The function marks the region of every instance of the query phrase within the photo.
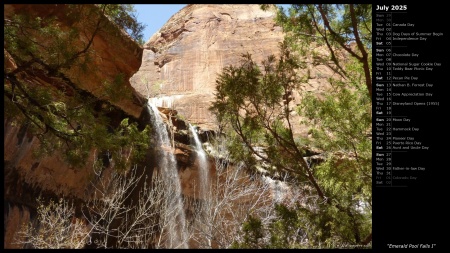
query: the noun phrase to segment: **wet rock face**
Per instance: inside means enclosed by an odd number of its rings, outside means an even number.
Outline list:
[[[138,93],[145,97],[164,96],[171,102],[159,105],[164,107],[169,105],[188,121],[205,129],[214,129],[214,116],[207,110],[214,98],[216,76],[227,66],[238,64],[242,54],[248,52],[252,54],[254,59],[259,62],[271,54],[278,54],[278,43],[282,41],[283,35],[281,27],[277,26],[273,20],[275,13],[271,11],[262,11],[258,5],[232,5],[201,4],[187,6],[171,17],[167,23],[145,43],[141,68],[131,79],[131,83]]]

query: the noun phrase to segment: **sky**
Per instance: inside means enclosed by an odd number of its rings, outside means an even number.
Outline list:
[[[136,11],[138,21],[146,25],[146,27],[143,33],[144,35],[144,41],[147,42],[153,34],[159,30],[169,19],[170,17],[184,7],[187,4],[135,4],[134,8]]]
[[[144,35],[144,41],[147,42],[153,34],[159,30],[169,19],[170,17],[181,9],[187,5],[185,4],[135,4],[134,7],[138,21],[146,25],[146,27],[143,33]],[[285,7],[289,5],[281,5]]]

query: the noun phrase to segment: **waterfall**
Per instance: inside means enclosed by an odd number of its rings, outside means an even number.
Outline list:
[[[159,97],[152,98],[148,101],[151,101],[151,105],[152,104],[159,107],[172,108],[174,100],[174,98],[170,96],[163,96]]]
[[[171,95],[169,96],[162,96],[151,98],[148,100],[153,104],[158,107],[171,108],[175,105],[177,100],[183,97],[185,95]]]
[[[197,223],[199,230],[205,232],[212,235],[212,230],[211,226],[207,223],[209,216],[210,218],[209,210],[211,207],[211,198],[208,198],[208,194],[213,190],[210,188],[209,177],[209,168],[206,154],[202,147],[202,144],[199,139],[196,129],[189,123],[189,130],[191,131],[194,141],[195,145],[194,147],[197,154],[198,168],[198,179],[199,195],[199,199],[203,200],[202,204],[199,210],[199,215],[200,219],[206,219],[206,223],[204,222]],[[211,249],[211,238],[207,236],[204,243],[206,243]]]
[[[262,175],[264,176],[262,178],[265,183],[269,184],[271,189],[273,200],[278,203],[282,202],[284,200],[289,189],[287,185],[283,182],[279,180],[275,180],[267,176]]]
[[[168,132],[166,126],[161,118],[160,113],[153,101],[149,99],[148,106],[149,111],[152,116],[151,122],[157,136],[157,145],[161,147],[158,151],[158,163],[165,186],[164,190],[167,195],[166,204],[163,211],[164,212],[164,216],[162,220],[164,229],[167,229],[168,235],[166,246],[168,248],[188,248],[187,242],[188,238],[186,226],[186,220],[183,206],[183,202],[181,198],[181,189],[176,160],[174,154],[174,147],[172,147]]]
[[[194,141],[195,141],[195,150],[197,154],[199,165],[198,167],[199,171],[199,187],[200,189],[199,194],[200,198],[205,198],[207,193],[209,189],[209,168],[205,151],[203,149],[197,133],[194,127],[190,124],[189,123],[189,128],[192,133]]]

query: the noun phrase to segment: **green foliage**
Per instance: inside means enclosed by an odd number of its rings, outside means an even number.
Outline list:
[[[299,39],[306,40],[308,43],[315,42],[326,44],[326,40],[334,46],[338,47],[342,45],[349,46],[350,43],[355,41],[355,31],[365,46],[371,47],[372,41],[372,6],[368,4],[293,4],[286,13],[281,6],[277,14],[276,20],[278,24],[282,25],[284,31],[288,32],[292,39]],[[355,18],[356,24],[352,24],[352,18]]]
[[[317,167],[318,174],[331,175],[331,178],[339,179],[340,178],[345,179],[350,183],[357,184],[360,189],[366,193],[371,192],[370,186],[371,186],[372,155],[371,126],[372,119],[371,112],[371,104],[370,100],[365,93],[364,81],[361,72],[362,72],[361,65],[354,61],[345,66],[351,77],[345,81],[330,79],[333,89],[321,99],[310,94],[306,94],[302,101],[301,107],[298,108],[299,114],[304,115],[307,120],[304,122],[310,126],[312,135],[311,141],[314,146],[321,149],[328,157],[327,161]],[[327,171],[322,172],[322,169]]]
[[[88,71],[95,72],[93,61],[95,53],[91,46],[95,37],[104,32],[112,34],[105,25],[104,14],[113,11],[118,17],[122,17],[120,13],[131,9],[123,7],[103,5],[98,8],[82,5],[67,5],[67,19],[74,24],[70,27],[61,28],[57,18],[52,16],[43,18],[30,15],[15,15],[6,19],[4,25],[5,45],[4,95],[5,116],[15,125],[21,126],[39,139],[41,145],[36,155],[51,155],[56,151],[61,152],[68,163],[74,167],[81,167],[87,162],[89,154],[95,150],[100,154],[108,154],[117,167],[121,168],[143,157],[142,152],[148,146],[149,136],[149,128],[137,130],[137,123],[121,125],[116,121],[131,118],[110,102],[128,99],[133,95],[124,82],[125,75],[119,74],[110,80],[105,80],[103,84],[104,93],[96,96],[81,88],[86,86],[73,77],[73,72],[81,75]],[[6,64],[11,58],[16,66]]]
[[[319,164],[315,168],[317,178],[327,195],[339,204],[339,209],[328,208],[327,215],[333,220],[328,223],[333,237],[347,238],[341,243],[355,243],[363,240],[362,236],[371,233],[372,175],[372,167],[371,114],[371,102],[367,95],[361,65],[357,61],[352,61],[344,67],[351,76],[345,81],[329,79],[333,87],[331,92],[320,98],[307,94],[302,101],[299,113],[305,116],[312,132],[311,144],[320,149],[327,158],[324,163]],[[350,229],[347,224],[353,224]]]
[[[368,4],[293,4],[286,14],[281,6],[277,13],[276,22],[283,27],[283,29],[287,34],[286,40],[299,52],[303,55],[309,55],[313,51],[312,56],[316,64],[322,64],[332,68],[334,72],[345,78],[352,76],[344,69],[345,59],[349,56],[356,59],[362,64],[366,87],[370,98],[372,93],[371,72],[372,25],[372,5]],[[321,48],[326,48],[326,54],[320,53],[323,49]],[[266,4],[263,8],[269,8]],[[317,46],[318,50],[312,48]]]
[[[299,205],[295,207],[288,207],[282,204],[275,204],[275,212],[276,216],[268,226],[262,226],[261,219],[254,217],[249,217],[248,221],[243,223],[242,231],[244,240],[239,243],[235,241],[231,248],[261,248],[278,249],[307,248],[318,247],[322,238],[326,237],[329,233],[327,230],[330,225],[326,225],[326,216],[321,212],[313,215],[310,211]],[[318,229],[313,231],[310,224],[319,224]],[[304,214],[309,214],[308,216]]]
[[[305,118],[303,123],[311,127],[311,135],[309,139],[302,139],[304,144],[319,150],[325,161],[312,167],[315,179],[326,197],[324,201],[317,202],[315,197],[303,204],[292,207],[288,207],[281,205],[276,205],[277,216],[268,227],[247,227],[243,230],[244,238],[250,237],[243,243],[235,243],[233,247],[244,248],[248,247],[269,248],[306,248],[317,247],[324,248],[347,247],[359,244],[371,233],[372,225],[372,180],[371,173],[372,169],[371,130],[371,104],[366,92],[361,67],[357,62],[353,61],[344,67],[353,76],[346,81],[329,79],[333,89],[321,97],[306,93],[296,111]],[[269,158],[273,160],[271,153],[278,148],[273,140],[267,143],[267,153]],[[278,121],[273,121],[272,126],[279,125]]]
[[[262,222],[257,218],[250,215],[247,220],[247,221],[243,223],[242,229],[245,234],[243,240],[244,238],[244,242],[240,244],[238,243],[234,243],[231,248],[260,248],[260,242],[258,242],[262,239],[263,235],[262,226]]]
[[[137,123],[129,123],[126,117],[121,123],[115,134],[120,137],[116,140],[114,140],[118,143],[114,143],[109,147],[113,147],[117,150],[111,149],[114,151],[116,164],[115,163],[116,168],[121,169],[125,169],[130,168],[131,164],[133,164],[137,161],[144,159],[149,147],[150,139],[150,127],[148,124],[143,131],[139,131]]]
[[[134,8],[133,4],[99,4],[100,9],[101,8],[106,5],[105,14],[111,17],[112,21],[117,24],[120,28],[124,29],[131,37],[141,45],[145,43],[143,36],[143,31],[147,25],[141,23],[137,21],[136,12]]]
[[[272,223],[269,228],[271,237],[270,238],[270,245],[266,246],[269,248],[294,248],[297,246],[297,242],[300,241],[298,237],[300,236],[301,232],[301,224],[299,224],[295,210],[291,210],[283,205],[277,204],[275,207],[276,214],[280,217]]]
[[[279,170],[290,171],[300,176],[306,176],[304,163],[298,164],[298,158],[302,152],[292,134],[291,115],[292,109],[289,102],[293,90],[299,87],[300,83],[304,81],[294,71],[301,66],[285,43],[280,44],[281,56],[278,60],[273,56],[269,56],[262,64],[262,69],[254,62],[249,54],[243,55],[241,65],[237,67],[229,66],[219,76],[216,82],[216,99],[210,109],[217,117],[222,129],[233,129],[233,133],[227,132],[231,136],[235,136],[229,148],[233,159],[241,161],[245,160],[254,164],[255,157],[273,165]],[[258,151],[261,147],[265,149],[265,155]]]
[[[277,62],[272,55],[259,66],[247,55],[239,66],[225,68],[217,80],[216,99],[211,109],[221,123],[221,127],[230,137],[230,153],[234,159],[246,162],[248,166],[264,168],[274,175],[287,174],[303,184],[291,186],[303,190],[305,199],[293,206],[276,205],[277,217],[264,226],[254,217],[243,225],[244,242],[235,242],[234,247],[278,248],[345,247],[369,242],[372,227],[371,216],[372,193],[371,184],[371,63],[371,12],[370,5],[293,5],[288,14],[279,11],[276,21],[289,33],[281,48],[281,57]],[[329,81],[331,89],[320,95],[301,92],[301,84],[310,78],[309,69],[320,64],[325,65],[337,75]],[[292,125],[298,123],[311,128],[309,137],[295,136]],[[312,149],[319,154],[323,162],[311,163],[303,157]],[[302,98],[298,107],[289,101],[293,90],[299,91]],[[293,122],[294,111],[303,118],[303,122]],[[304,77],[296,75],[304,68]]]
[[[133,94],[131,89],[125,82],[125,76],[123,73],[119,73],[111,82],[105,81],[103,85],[103,86],[105,90],[105,95],[104,99],[106,99],[109,101],[114,102],[118,102],[121,100],[132,100],[133,98]]]

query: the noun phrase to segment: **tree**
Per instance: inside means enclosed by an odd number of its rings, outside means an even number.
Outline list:
[[[289,101],[293,90],[301,90],[301,83],[307,80],[308,76],[299,77],[298,70],[304,66],[297,54],[289,48],[289,42],[283,42],[280,48],[280,59],[270,56],[261,63],[261,68],[252,60],[250,55],[244,55],[240,65],[226,67],[216,81],[216,99],[211,109],[224,129],[233,129],[226,134],[238,136],[237,140],[230,143],[233,159],[240,160],[255,168],[262,167],[269,173],[276,176],[281,173],[287,173],[303,184],[298,185],[307,192],[308,187],[311,203],[299,205],[293,209],[278,208],[280,217],[292,219],[294,212],[298,227],[308,236],[308,243],[280,241],[274,232],[286,226],[274,223],[270,226],[274,242],[261,244],[262,247],[303,247],[314,246],[337,247],[344,244],[354,245],[361,244],[370,233],[371,227],[371,141],[368,137],[371,127],[370,100],[368,96],[361,93],[361,84],[365,84],[364,65],[350,60],[342,62],[341,67],[349,76],[337,80],[329,79],[333,87],[323,100],[306,94],[298,107]],[[293,116],[295,110],[306,118],[304,123],[312,127],[310,139],[294,135]],[[311,153],[311,148],[317,149],[326,161],[316,166],[305,159]],[[253,236],[262,234],[249,228],[259,228],[257,221],[247,224],[248,233],[252,232]],[[260,240],[253,237],[252,245]],[[366,210],[360,211],[361,205]]]
[[[248,247],[254,245],[255,235],[259,235],[256,246],[264,248],[295,248],[324,247],[355,247],[369,243],[371,239],[372,196],[371,181],[372,183],[371,144],[370,134],[371,124],[370,101],[366,94],[363,84],[360,65],[354,62],[346,66],[346,70],[353,75],[348,82],[330,79],[333,89],[321,99],[311,94],[306,94],[297,110],[299,114],[305,116],[305,124],[310,125],[310,138],[302,140],[303,144],[315,148],[325,161],[314,165],[310,163],[316,179],[326,197],[323,201],[311,195],[309,201],[299,201],[294,205],[288,205],[280,204],[275,207],[277,219],[268,226],[260,225],[256,222],[244,223],[245,235],[251,239],[242,243],[233,245],[237,247]]]
[[[75,79],[69,77],[73,70],[84,75],[88,70],[93,72],[95,67],[91,63],[96,54],[92,47],[95,37],[102,33],[116,34],[106,23],[109,22],[105,15],[110,15],[123,28],[132,29],[134,36],[139,36],[141,28],[129,13],[130,7],[115,5],[68,5],[63,7],[72,26],[62,29],[56,16],[49,16],[44,18],[21,14],[17,14],[5,19],[4,30],[5,59],[4,76],[4,96],[5,116],[12,121],[14,125],[20,125],[40,140],[40,154],[51,154],[56,150],[60,150],[68,162],[75,167],[83,166],[92,149],[99,149],[113,159],[121,157],[119,151],[130,152],[130,161],[142,156],[148,147],[149,129],[145,128],[137,129],[137,124],[132,118],[110,102],[132,96],[132,92],[124,83],[124,74],[119,74],[111,80],[106,80],[102,85],[105,92],[98,97],[85,90]],[[132,137],[128,139],[123,137],[130,132]],[[121,123],[126,118],[131,119]]]
[[[371,52],[372,46],[372,5],[368,4],[293,4],[286,14],[281,7],[277,14],[276,22],[287,32],[287,39],[294,48],[302,55],[311,58],[313,64],[324,64],[341,76],[343,80],[330,80],[335,83],[336,94],[341,100],[337,102],[329,97],[322,103],[310,96],[304,103],[313,102],[308,107],[303,108],[309,119],[316,118],[323,119],[326,132],[323,126],[319,131],[315,131],[314,136],[323,150],[336,151],[339,144],[343,145],[344,149],[353,151],[351,156],[364,170],[363,181],[365,196],[370,196],[366,203],[371,203],[371,191],[370,187],[371,171],[367,169],[371,164],[371,135],[360,128],[371,129],[371,110],[370,105],[372,98],[372,88],[371,77],[372,67],[371,62],[372,56]],[[328,49],[325,54],[319,52],[322,50],[311,50],[311,45],[319,48],[324,46]],[[360,84],[364,84],[369,96],[364,95]],[[367,244],[371,239],[371,233],[362,241]],[[339,108],[349,108],[353,113],[347,113]],[[341,139],[330,137],[337,132]],[[322,110],[316,110],[316,105],[321,105]],[[353,110],[362,106],[363,110]],[[324,145],[328,139],[330,145]],[[315,128],[320,126],[314,123]],[[323,138],[326,134],[329,138]],[[340,124],[343,122],[351,124]],[[347,164],[340,167],[349,166]]]
[[[299,68],[300,64],[293,56],[286,43],[282,43],[280,60],[276,60],[275,56],[269,56],[262,64],[264,72],[260,70],[258,65],[254,62],[249,54],[243,55],[241,65],[237,67],[229,66],[218,76],[216,88],[216,99],[210,109],[215,113],[220,124],[229,125],[237,136],[238,143],[232,143],[233,148],[229,148],[233,159],[244,161],[252,165],[256,164],[256,158],[271,165],[267,169],[275,172],[273,166],[279,171],[289,172],[297,176],[308,180],[314,187],[321,198],[325,198],[323,191],[318,185],[310,168],[303,158],[305,150],[294,136],[293,126],[291,121],[292,103],[287,102],[293,90],[298,88],[302,81],[294,71]],[[265,152],[261,152],[259,147],[263,147]],[[245,143],[244,148],[240,142]]]
[[[141,45],[145,43],[143,36],[143,31],[147,25],[137,22],[136,12],[133,4],[97,4],[101,8],[106,5],[105,14],[110,17],[111,17],[112,21],[127,32],[133,39]]]
[[[372,4],[293,4],[287,13],[280,6],[277,13],[276,22],[282,26],[290,43],[297,44],[299,51],[306,55],[310,51],[312,45],[321,46],[325,45],[328,53],[324,55],[319,53],[314,53],[314,59],[319,63],[327,65],[344,78],[348,78],[349,74],[342,65],[342,59],[346,58],[346,54],[356,59],[362,66],[365,79],[365,83],[370,99],[372,98],[371,59],[372,31]],[[270,5],[262,5],[262,9],[268,9]],[[302,42],[298,45],[298,41]]]

